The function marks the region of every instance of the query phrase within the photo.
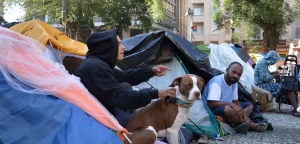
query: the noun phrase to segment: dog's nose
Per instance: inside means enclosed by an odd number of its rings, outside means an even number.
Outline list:
[[[201,92],[198,91],[194,92],[194,95],[197,97],[201,96],[200,95],[200,93]]]

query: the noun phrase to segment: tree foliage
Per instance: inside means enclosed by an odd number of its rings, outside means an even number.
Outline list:
[[[294,1],[289,3],[282,0],[224,0],[223,7],[220,3],[220,0],[213,0],[213,7],[215,11],[214,16],[214,21],[217,25],[218,29],[222,29],[229,21],[231,18],[233,21],[233,27],[237,29],[243,29],[240,31],[245,32],[244,34],[248,39],[258,34],[260,27],[263,31],[263,46],[265,49],[265,51],[276,50],[279,39],[280,36],[285,34],[286,27],[296,19],[299,15],[299,10],[300,0],[292,0]]]
[[[149,29],[152,24],[152,20],[156,21],[160,19],[164,19],[165,13],[164,15],[163,4],[161,0],[67,0],[67,25],[68,29],[76,29],[76,39],[78,39],[79,33],[81,28],[93,28],[94,24],[93,17],[101,17],[105,23],[104,27],[111,29],[116,29],[120,31],[125,30],[131,25],[133,20],[133,25],[139,27],[143,29]],[[26,10],[26,14],[23,20],[30,20],[34,18],[41,18],[48,14],[51,18],[50,23],[62,23],[62,10],[63,0],[4,0],[10,6],[16,4],[21,6]]]

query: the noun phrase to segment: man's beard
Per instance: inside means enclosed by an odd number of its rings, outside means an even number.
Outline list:
[[[226,75],[228,76],[226,76],[230,84],[234,84],[238,82],[239,81],[235,78],[229,76],[229,74]]]
[[[230,78],[229,80],[231,84],[233,84],[237,83],[238,80],[234,78]]]

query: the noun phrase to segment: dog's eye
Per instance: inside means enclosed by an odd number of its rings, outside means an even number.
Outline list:
[[[190,86],[191,88],[193,84],[191,83],[186,83],[185,86],[189,88]]]

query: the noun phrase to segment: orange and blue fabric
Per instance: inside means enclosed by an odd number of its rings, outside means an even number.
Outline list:
[[[13,140],[16,142],[26,141],[36,143],[36,140],[47,143],[62,143],[72,141],[75,143],[95,143],[93,142],[102,143],[98,138],[103,138],[105,143],[122,143],[124,137],[120,132],[127,134],[127,130],[122,127],[116,120],[85,88],[78,80],[74,80],[74,76],[70,75],[61,69],[48,58],[43,55],[38,43],[19,33],[17,33],[5,28],[0,28],[0,65],[2,76],[2,82],[1,110],[7,109],[7,112],[1,113],[0,122],[0,131],[5,131],[5,135],[0,135],[0,141],[5,143]],[[5,84],[3,78],[7,83],[9,75],[12,79],[17,78],[21,81],[27,83],[31,86],[49,93],[50,96],[40,94],[21,92],[15,89],[15,83],[10,82]],[[115,136],[108,133],[110,141],[106,139],[106,134],[100,131],[107,132],[114,131]],[[6,126],[12,126],[12,122],[16,122],[15,128],[19,127],[21,129],[10,129]],[[121,139],[115,139],[118,134]],[[91,141],[89,142],[84,142],[80,139]],[[39,105],[37,102],[44,103],[44,105]],[[40,124],[35,127],[34,122]],[[5,99],[7,103],[2,103]],[[13,100],[10,104],[9,99]],[[15,135],[16,132],[21,135]],[[38,110],[39,113],[35,115]],[[19,114],[17,117],[15,114]]]

